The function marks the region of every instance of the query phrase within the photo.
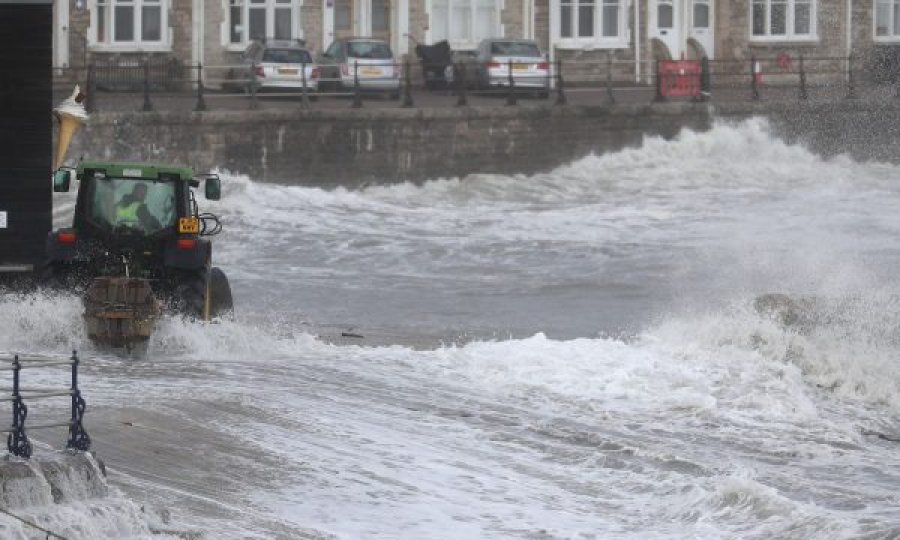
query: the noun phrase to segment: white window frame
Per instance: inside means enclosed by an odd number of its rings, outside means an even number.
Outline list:
[[[885,1],[881,0],[873,0],[873,37],[875,42],[884,43],[889,43],[900,42],[900,27],[896,28],[891,28],[897,15],[896,11],[900,10],[900,5],[894,0]],[[889,8],[889,31],[887,35],[877,35],[878,25],[878,5],[884,3],[888,4]]]
[[[161,16],[160,41],[143,41],[140,36],[142,30],[143,0],[132,0],[130,4],[134,10],[134,23],[135,39],[130,41],[114,41],[115,31],[115,21],[114,6],[122,0],[104,0],[110,11],[109,24],[107,30],[110,41],[100,42],[98,38],[99,24],[98,0],[88,0],[88,7],[91,22],[87,33],[89,49],[104,52],[170,52],[172,48],[172,33],[169,27],[169,12],[172,0],[160,0],[157,4],[160,8]]]
[[[630,0],[618,0],[618,36],[602,36],[604,4],[603,0],[594,0],[594,35],[582,37],[577,36],[567,37],[562,37],[562,0],[550,0],[551,47],[562,49],[624,49],[630,47],[631,30],[629,26]],[[573,33],[577,34],[578,28],[579,5],[577,0],[573,0],[572,5],[574,11],[572,25]]]
[[[454,40],[448,35],[447,39],[453,49],[463,50],[468,49],[475,50],[483,39],[493,37],[505,37],[505,28],[502,22],[501,14],[505,6],[505,0],[492,0],[494,4],[493,17],[493,22],[496,26],[497,30],[497,35],[478,38],[467,40]],[[431,43],[435,42],[434,31],[434,4],[433,0],[426,0],[426,11],[428,15],[429,24],[426,33],[426,42]],[[475,30],[478,10],[478,0],[468,0],[470,8],[470,28]],[[448,23],[452,23],[453,4],[455,0],[444,0],[447,6],[447,11]]]
[[[303,39],[304,35],[301,21],[303,0],[290,0],[290,2],[279,2],[275,0],[265,0],[265,3],[253,4],[253,8],[262,8],[266,10],[266,26],[267,34],[272,31],[272,35],[267,35],[266,38],[274,38],[275,16],[275,9],[291,8],[291,26],[292,40]],[[231,42],[231,30],[232,26],[231,15],[231,0],[222,0],[224,19],[222,26],[222,44],[230,51],[242,52],[250,43],[248,27],[251,4],[250,0],[242,0],[241,42]]]
[[[749,0],[749,38],[751,42],[813,42],[818,41],[817,26],[818,0],[810,0],[810,32],[806,34],[796,34],[794,30],[795,26],[796,0],[783,0],[787,7],[786,22],[786,34],[771,34],[771,16],[773,0]],[[764,2],[766,7],[766,35],[754,35],[754,6],[759,2]]]

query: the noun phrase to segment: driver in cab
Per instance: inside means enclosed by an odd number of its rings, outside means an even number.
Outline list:
[[[123,196],[116,206],[116,222],[117,226],[126,226],[141,229],[145,231],[155,231],[161,229],[161,224],[150,212],[145,201],[147,194],[147,186],[143,183],[136,183],[133,188],[131,193]]]

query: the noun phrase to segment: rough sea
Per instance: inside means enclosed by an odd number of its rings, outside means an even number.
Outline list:
[[[671,141],[648,137],[641,147],[580,160],[536,176],[477,175],[351,191],[272,185],[222,171],[224,194],[219,203],[200,201],[201,209],[219,214],[226,230],[215,239],[214,260],[231,278],[237,318],[205,324],[166,318],[145,352],[129,356],[95,349],[85,338],[77,296],[37,294],[0,296],[0,350],[58,353],[76,349],[85,357],[81,383],[88,406],[85,422],[113,489],[108,499],[69,505],[25,504],[18,512],[69,538],[289,538],[390,539],[899,538],[900,530],[900,174],[898,166],[819,156],[779,140],[762,119],[684,132]],[[812,310],[796,325],[753,307],[757,296],[782,293]],[[58,226],[69,221],[75,200],[70,194],[55,201]],[[9,538],[45,537],[0,518]],[[32,435],[52,447],[63,447],[66,433]]]

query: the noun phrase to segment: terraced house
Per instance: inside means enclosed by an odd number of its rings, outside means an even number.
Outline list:
[[[606,72],[608,60],[613,59],[616,80],[649,82],[655,58],[708,58],[721,60],[800,55],[845,58],[852,53],[864,58],[891,55],[900,42],[900,1],[891,0],[60,0],[56,5],[55,62],[57,66],[83,66],[89,63],[126,63],[150,54],[182,65],[201,64],[212,66],[234,63],[251,39],[303,39],[314,52],[324,50],[333,39],[350,35],[379,37],[389,41],[398,57],[409,54],[415,44],[448,40],[454,48],[473,49],[481,39],[494,36],[536,38],[551,59],[560,59],[577,72]]]

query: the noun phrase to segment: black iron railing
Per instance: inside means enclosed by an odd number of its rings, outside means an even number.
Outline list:
[[[80,362],[77,352],[73,351],[71,357],[67,358],[21,355],[0,355],[0,370],[12,371],[13,383],[8,396],[0,398],[0,401],[10,402],[12,406],[12,422],[9,429],[0,431],[8,433],[7,446],[9,452],[15,456],[28,459],[32,454],[32,446],[26,432],[30,430],[68,427],[68,437],[66,448],[71,450],[86,451],[90,449],[91,441],[83,426],[83,420],[86,407],[86,403],[81,394],[78,384],[78,370]],[[64,422],[34,425],[26,425],[29,408],[26,402],[60,397],[70,397],[71,418]],[[70,367],[70,385],[68,389],[23,389],[19,381],[23,369]]]
[[[666,93],[686,81],[671,82],[672,73],[659,71],[661,60],[637,63],[610,55],[591,61],[558,58],[551,62],[538,58],[533,61],[481,62],[474,60],[435,65],[392,60],[344,63],[313,63],[278,69],[253,63],[224,65],[186,65],[158,58],[131,59],[117,65],[96,63],[68,69],[60,84],[60,94],[71,92],[70,81],[80,82],[87,88],[88,110],[189,111],[259,109],[264,99],[267,108],[297,105],[301,108],[366,107],[373,95],[386,97],[378,107],[389,106],[394,99],[397,107],[490,106],[536,103],[553,95],[553,105],[579,104],[604,105],[671,99]],[[698,90],[690,97],[702,101],[842,99],[873,96],[888,97],[900,96],[900,81],[876,76],[870,61],[854,57],[791,56],[785,53],[774,56],[726,60],[698,59],[689,86]],[[292,82],[278,72],[293,74]]]

